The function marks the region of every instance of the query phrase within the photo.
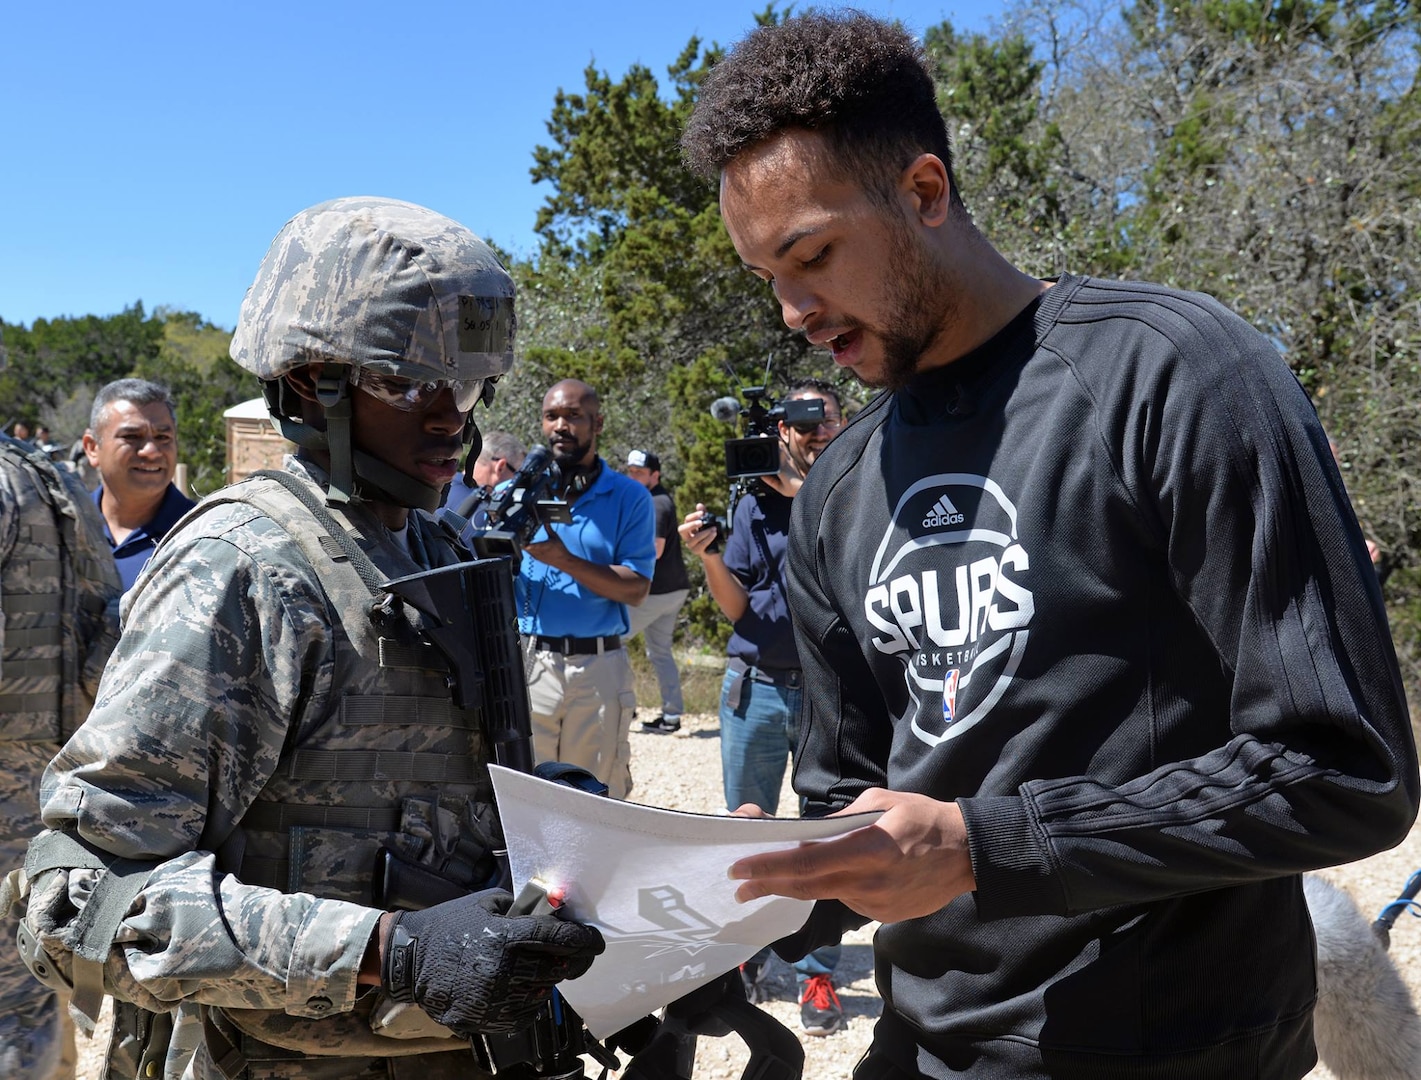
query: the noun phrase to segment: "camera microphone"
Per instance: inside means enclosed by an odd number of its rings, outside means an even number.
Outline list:
[[[734,422],[741,411],[740,403],[733,397],[727,396],[714,400],[710,407],[710,413],[716,420],[726,423]]]
[[[526,477],[534,476],[543,471],[552,461],[554,456],[551,449],[542,445],[536,445],[528,452],[523,463],[518,470],[518,475]]]

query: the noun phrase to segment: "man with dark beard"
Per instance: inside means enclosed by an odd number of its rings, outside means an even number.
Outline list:
[[[883,1014],[855,1080],[1238,1077],[1297,1080],[1315,1064],[1312,1016],[1318,992],[1301,872],[1363,857],[1401,841],[1417,816],[1417,755],[1376,576],[1316,413],[1271,342],[1209,297],[1135,282],[1034,278],[1011,265],[980,235],[962,203],[927,58],[903,29],[856,13],[815,13],[756,28],[707,74],[682,143],[691,166],[720,185],[720,210],[740,260],[773,287],[785,321],[869,384],[888,387],[822,455],[793,502],[788,589],[806,695],[793,780],[810,813],[882,811],[876,823],[837,840],[746,858],[729,868],[742,902],[773,894],[818,901],[804,930],[776,947],[789,960],[871,918]]]
[[[655,563],[654,505],[643,485],[609,467],[597,453],[597,439],[604,425],[597,393],[585,383],[570,378],[556,384],[544,395],[541,426],[561,472],[561,495],[569,504],[572,522],[540,530],[526,546],[516,582],[521,631],[534,651],[529,678],[536,759],[579,764],[607,784],[613,797],[624,799],[631,789],[629,728],[635,713],[633,677],[621,637],[629,632],[628,607],[639,605],[648,594]]]

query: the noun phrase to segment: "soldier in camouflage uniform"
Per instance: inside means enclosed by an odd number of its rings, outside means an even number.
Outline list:
[[[466,558],[429,517],[475,431],[469,410],[512,362],[513,283],[485,244],[455,222],[415,205],[358,197],[323,204],[295,216],[277,236],[241,309],[232,358],[260,377],[275,422],[301,449],[280,474],[260,474],[209,497],[171,531],[125,605],[125,632],[89,721],[56,757],[45,776],[44,826],[27,859],[29,952],[37,973],[73,985],[75,1013],[91,1015],[103,993],[173,1018],[169,1040],[151,1038],[152,1017],[116,1022],[109,1069],[163,1077],[389,1080],[479,1077],[468,1037],[523,1028],[557,981],[583,973],[603,944],[597,930],[547,916],[506,916],[510,895],[490,889],[415,912],[385,913],[373,904],[372,873],[380,847],[474,891],[497,877],[492,850],[501,846],[478,711],[456,708],[417,611],[371,612],[378,582]]]
[[[89,711],[106,660],[117,638],[119,579],[97,511],[76,477],[52,463],[42,451],[0,434],[0,857],[5,871],[22,863],[27,842],[38,831],[40,779],[45,766]],[[15,920],[5,915],[0,948],[0,1077],[58,1080],[75,1076],[73,1028],[54,990],[35,980],[14,949]]]

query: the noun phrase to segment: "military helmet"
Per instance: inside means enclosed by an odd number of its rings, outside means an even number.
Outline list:
[[[470,380],[501,376],[513,366],[514,282],[485,241],[451,219],[415,204],[377,197],[349,197],[328,201],[296,214],[277,234],[243,302],[231,347],[232,359],[263,380],[276,379],[299,366],[316,362],[350,365],[419,380]]]
[[[491,384],[512,367],[515,325],[513,281],[490,247],[462,225],[425,207],[386,198],[361,196],[335,199],[304,210],[287,222],[273,241],[242,304],[229,353],[240,366],[262,379],[269,410],[282,433],[300,446],[329,452],[331,462],[330,502],[341,503],[357,494],[433,510],[442,493],[351,447],[349,392],[363,374],[411,380],[416,384],[452,384],[459,401],[491,398]],[[316,383],[327,426],[321,431],[301,421],[299,402],[281,378],[300,366],[317,364],[332,365]],[[466,424],[465,442],[478,440],[473,419]]]

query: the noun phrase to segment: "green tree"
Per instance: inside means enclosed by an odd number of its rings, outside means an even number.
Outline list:
[[[73,413],[73,403],[86,395],[90,401],[94,392],[106,382],[129,375],[138,364],[159,354],[165,334],[162,318],[146,314],[141,300],[117,315],[103,317],[91,315],[37,320],[29,327],[8,324],[2,328],[9,357],[8,369],[0,373],[0,397],[16,415],[32,420],[62,411],[67,416]],[[77,438],[82,431],[55,430],[63,438]]]
[[[1061,133],[1055,124],[1042,119],[1042,76],[1045,66],[1024,34],[1017,29],[995,39],[983,33],[960,36],[948,21],[925,31],[924,47],[935,70],[939,106],[951,126],[955,172],[962,190],[961,195],[978,222],[1000,242],[1018,248],[1035,246],[1038,236],[1055,234],[1066,222],[1058,175],[1052,167],[1061,150]]]
[[[556,379],[574,374],[600,389],[607,419],[601,448],[613,462],[635,445],[656,449],[662,456],[665,478],[687,509],[699,500],[725,510],[722,441],[737,432],[709,418],[709,403],[740,385],[768,381],[772,388],[800,373],[828,374],[831,363],[785,327],[770,290],[742,268],[720,220],[716,189],[692,176],[682,165],[678,141],[703,77],[722,52],[693,38],[669,67],[664,85],[646,67],[634,65],[620,80],[589,66],[581,93],[558,92],[548,127],[550,143],[537,149],[532,176],[552,189],[536,223],[544,244],[533,262],[515,267],[524,317],[520,366],[501,390],[489,423],[540,438],[536,426],[513,415],[535,419],[543,391]],[[762,22],[783,17],[769,8],[757,17]],[[721,631],[705,619],[705,632],[713,637]]]

